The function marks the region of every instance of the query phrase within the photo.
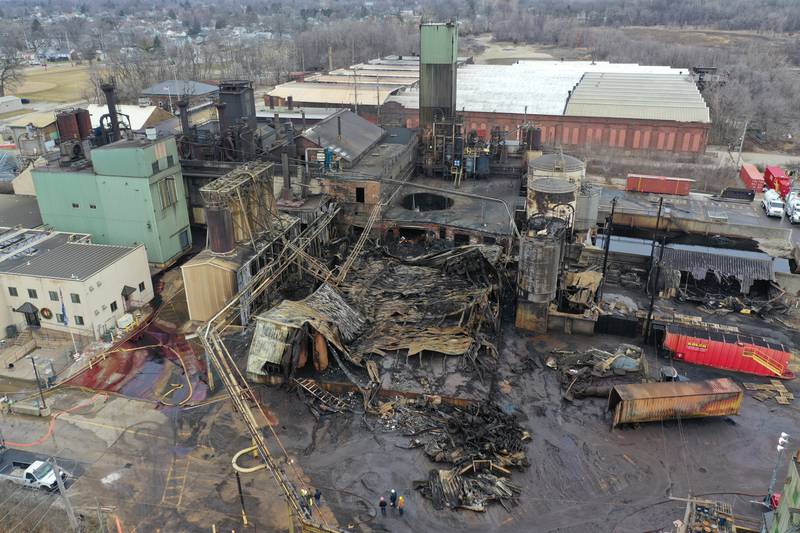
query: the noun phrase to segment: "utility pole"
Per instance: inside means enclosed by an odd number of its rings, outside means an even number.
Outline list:
[[[613,230],[613,221],[617,199],[615,196],[612,201],[611,213],[607,220],[606,230],[604,237],[604,253],[602,269],[601,285],[595,296],[595,301],[598,303],[604,290],[608,259],[610,248],[610,243]]]
[[[358,115],[358,92],[357,85],[358,87],[357,76],[357,69],[354,64],[353,69],[353,75],[354,97],[354,104],[355,114]]]
[[[99,501],[96,497],[96,505],[97,517],[100,529],[100,533],[107,533],[105,519],[101,511]]]
[[[38,369],[37,369],[34,356],[29,356],[32,363],[35,375],[35,377],[41,401],[41,409],[43,410],[47,409],[47,408],[39,376]]]
[[[654,256],[654,251],[655,245],[659,230],[662,211],[663,201],[663,195],[659,199],[659,200],[656,224],[652,240],[650,258],[651,264]]]
[[[666,246],[665,239],[662,239],[660,250],[658,263],[656,265],[655,274],[648,312],[644,330],[644,338],[646,339],[649,335],[651,328],[652,317],[657,290],[660,277],[662,259],[663,259],[664,250]]]
[[[69,499],[66,494],[65,489],[61,475],[61,471],[53,457],[52,460],[52,464],[58,487],[60,495],[62,496],[69,521],[71,528],[76,532],[80,532],[80,526],[75,515]]]
[[[243,521],[243,525],[246,527],[249,526],[247,516],[245,510],[245,506],[242,487],[239,472],[235,471],[236,478],[241,508],[241,513]]]
[[[743,145],[745,138],[749,121],[750,120],[746,119],[744,125],[744,126],[740,140],[736,165],[737,172],[739,170],[740,164],[743,147]]]

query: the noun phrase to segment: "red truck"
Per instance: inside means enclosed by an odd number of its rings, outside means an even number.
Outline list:
[[[767,188],[775,190],[783,199],[787,196],[791,189],[791,180],[785,173],[781,167],[773,165],[774,166],[767,166],[764,173],[764,181]]]

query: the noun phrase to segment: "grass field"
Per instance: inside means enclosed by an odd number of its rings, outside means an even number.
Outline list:
[[[73,66],[68,65],[50,65],[46,68],[39,66],[26,69],[22,84],[18,86],[14,92],[16,96],[27,98],[33,101],[60,102],[71,102],[83,99],[89,86],[89,71],[87,66]]]

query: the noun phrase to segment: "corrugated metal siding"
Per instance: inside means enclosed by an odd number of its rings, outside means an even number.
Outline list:
[[[690,363],[757,375],[776,377],[776,374],[747,354],[758,353],[766,357],[774,364],[783,370],[787,369],[792,355],[788,352],[744,342],[725,342],[680,334],[668,331],[663,343],[664,347],[675,353],[675,357]]]
[[[676,382],[617,385],[612,391],[609,398],[609,408],[614,411],[613,426],[623,423],[633,423],[664,420],[678,418],[689,418],[738,414],[744,392],[731,380],[727,378],[718,379],[692,382]]]
[[[662,264],[664,268],[689,272],[696,279],[704,279],[708,271],[727,276],[734,276],[739,280],[742,292],[747,294],[755,280],[775,281],[774,264],[770,258],[763,258],[747,257],[722,253],[711,253],[685,249],[668,247],[664,249]],[[657,250],[656,254],[661,254]]]

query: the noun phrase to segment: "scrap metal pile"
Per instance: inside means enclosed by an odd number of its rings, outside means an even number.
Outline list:
[[[367,318],[371,327],[348,348],[354,358],[364,358],[371,355],[383,356],[392,353],[402,353],[408,357],[428,352],[464,356],[480,374],[487,364],[478,357],[479,352],[496,356],[496,349],[490,338],[498,329],[500,317],[500,277],[496,269],[502,252],[501,247],[486,245],[471,245],[408,259],[395,258],[382,251],[365,253],[360,259],[360,264],[340,287],[347,300],[361,311]]]
[[[431,469],[427,479],[415,482],[416,487],[426,497],[431,499],[436,509],[461,508],[484,512],[487,502],[496,501],[508,508],[520,493],[521,488],[510,480],[511,469],[521,470],[530,466],[525,446],[531,437],[520,425],[515,415],[506,413],[496,403],[486,402],[465,408],[437,405],[433,402],[399,400],[382,404],[380,411],[386,429],[398,429],[411,438],[409,448],[422,448],[430,461],[451,465],[450,469]]]
[[[564,390],[563,398],[571,402],[574,398],[590,397],[607,397],[614,385],[621,383],[620,378],[624,381],[629,381],[629,377],[639,378],[646,375],[646,360],[640,347],[628,344],[621,344],[613,353],[608,351],[595,348],[591,348],[583,352],[567,351],[554,351],[545,361],[546,366],[558,371],[561,384]]]

